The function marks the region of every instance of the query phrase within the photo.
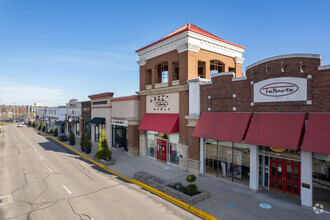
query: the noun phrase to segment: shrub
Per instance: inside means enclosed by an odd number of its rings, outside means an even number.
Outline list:
[[[45,132],[45,128],[46,129],[44,124],[42,124],[42,131]]]
[[[5,123],[1,122],[1,126],[6,125]]]
[[[85,135],[83,131],[81,134],[80,142],[81,150],[84,151],[85,139]]]
[[[41,125],[39,121],[38,124],[38,130],[41,130]]]
[[[55,137],[59,136],[58,135],[58,130],[56,124],[54,127],[54,131],[53,132]]]
[[[107,141],[104,128],[103,128],[101,132],[101,136],[99,140],[98,146],[98,150],[95,155],[96,160],[97,159],[110,160],[111,158],[112,152],[109,150]]]
[[[194,184],[190,184],[185,188],[187,188],[187,192],[189,195],[193,195],[197,193],[197,186]]]
[[[52,134],[53,134],[53,129],[51,128],[49,128],[47,132],[47,133]]]
[[[196,176],[194,175],[188,175],[186,179],[186,181],[190,182],[190,183],[195,181],[196,180]]]
[[[174,183],[173,188],[179,191],[182,190],[183,187],[181,183]]]
[[[70,145],[74,145],[75,143],[75,136],[72,130],[70,130],[69,135],[69,137]]]
[[[64,141],[68,141],[69,140],[67,136],[65,135],[60,135],[62,136],[58,136],[58,140],[63,142]]]
[[[84,149],[87,154],[89,154],[91,151],[92,146],[91,139],[90,135],[88,133],[84,138]]]

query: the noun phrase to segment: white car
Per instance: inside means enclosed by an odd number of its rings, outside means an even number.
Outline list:
[[[19,127],[23,127],[23,124],[25,123],[21,122],[16,126]]]

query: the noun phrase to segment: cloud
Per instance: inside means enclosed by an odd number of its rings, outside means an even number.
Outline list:
[[[10,104],[14,103],[19,104],[32,104],[36,102],[48,103],[62,99],[63,95],[63,91],[61,89],[53,88],[49,88],[34,86],[24,85],[6,84],[0,83],[0,92],[1,104]]]

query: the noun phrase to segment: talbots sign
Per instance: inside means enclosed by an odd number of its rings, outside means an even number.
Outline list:
[[[179,93],[168,93],[170,94],[165,94],[151,95],[147,96],[147,101],[146,99],[147,105],[147,113],[179,113]]]
[[[254,102],[276,102],[297,101],[307,101],[307,79],[303,78],[293,77],[280,77],[278,78],[274,78],[265,80],[254,84]]]

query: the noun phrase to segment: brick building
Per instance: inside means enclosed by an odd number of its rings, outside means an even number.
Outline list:
[[[201,81],[209,80],[211,75],[231,71],[236,79],[243,76],[242,69],[244,47],[238,45],[224,40],[191,24],[187,24],[154,43],[140,49],[136,51],[139,56],[140,76],[140,90],[138,93],[140,97],[140,108],[139,117],[141,121],[139,127],[139,147],[138,151],[140,156],[156,159],[163,162],[177,165],[183,170],[195,170],[199,165],[199,158],[196,158],[195,146],[199,146],[199,139],[190,136],[193,130],[191,122],[195,120],[190,118],[190,108],[188,104],[199,101],[199,95],[192,97],[189,91],[189,87],[187,81],[198,78]]]
[[[322,67],[320,55],[312,54],[290,54],[265,59],[248,66],[244,77],[236,78],[234,72],[225,72],[212,75],[210,80],[205,82],[198,79],[189,79],[189,96],[200,96],[200,102],[190,102],[191,113],[189,117],[194,120],[194,130],[191,138],[198,138],[200,142],[196,145],[189,145],[189,149],[193,152],[193,159],[198,161],[193,171],[197,173],[214,176],[218,178],[244,185],[254,190],[271,190],[300,200],[302,205],[310,207],[318,203],[323,205],[326,210],[330,210],[330,112],[330,65]]]

